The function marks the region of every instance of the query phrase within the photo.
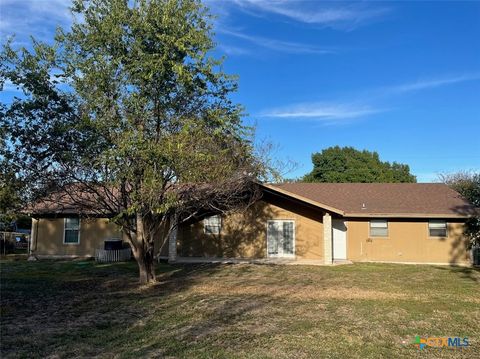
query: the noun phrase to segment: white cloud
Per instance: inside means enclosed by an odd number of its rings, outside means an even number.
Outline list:
[[[250,50],[243,47],[236,46],[228,44],[219,44],[218,43],[217,48],[218,49],[225,53],[229,55],[251,55],[252,53]]]
[[[270,50],[289,53],[304,54],[329,54],[336,53],[334,49],[323,48],[316,46],[307,44],[277,40],[264,37],[248,35],[237,31],[223,29],[218,32],[220,33],[240,39],[251,43],[257,46],[265,48]]]
[[[2,91],[9,92],[22,92],[22,88],[14,84],[9,80],[7,80],[3,83],[2,90]]]
[[[358,118],[385,111],[384,109],[374,108],[368,105],[360,104],[338,103],[318,103],[305,103],[295,104],[279,108],[275,108],[262,112],[261,116],[265,117],[287,119],[299,119],[321,121],[331,123],[341,120]]]
[[[24,44],[28,42],[29,35],[44,41],[52,40],[54,30],[56,26],[69,26],[72,21],[72,16],[69,9],[72,0],[2,0],[2,14],[0,17],[0,30],[1,38],[4,39],[15,34],[17,42]]]
[[[384,6],[367,4],[363,2],[348,2],[310,1],[263,0],[234,0],[235,4],[246,12],[258,16],[258,11],[279,15],[298,22],[327,26],[341,29],[350,30],[372,19],[381,17],[391,10]]]
[[[413,82],[395,86],[390,86],[370,91],[368,96],[357,96],[354,101],[329,103],[323,102],[310,102],[297,104],[293,104],[278,108],[267,109],[260,113],[260,116],[273,118],[286,119],[299,119],[320,121],[331,124],[336,123],[345,123],[345,120],[352,120],[383,112],[390,111],[382,107],[373,104],[374,102],[378,104],[379,100],[402,95],[410,92],[430,89],[459,83],[469,81],[480,80],[480,73],[471,73],[462,75],[437,77],[426,80]],[[371,95],[376,93],[381,94],[377,96]]]
[[[466,74],[440,77],[428,79],[420,80],[413,82],[387,88],[390,92],[397,93],[403,93],[417,91],[431,88],[435,88],[448,85],[469,81],[480,80],[480,73],[472,73]]]

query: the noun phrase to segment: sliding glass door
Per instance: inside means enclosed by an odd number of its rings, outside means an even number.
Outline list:
[[[267,220],[267,245],[268,257],[282,257],[293,258],[295,255],[295,222],[292,220]]]

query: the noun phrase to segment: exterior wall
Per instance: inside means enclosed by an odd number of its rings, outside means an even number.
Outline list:
[[[464,224],[460,222],[447,222],[447,237],[429,237],[427,220],[388,220],[388,238],[369,237],[369,219],[358,219],[356,220],[347,220],[347,259],[354,261],[374,261],[403,262],[469,264],[469,253],[467,249],[468,241],[462,235]]]
[[[95,256],[95,249],[103,248],[103,241],[108,238],[116,237],[121,238],[122,236],[120,230],[115,224],[109,223],[109,220],[104,218],[92,219],[81,219],[80,224],[80,240],[79,244],[63,244],[64,228],[64,218],[43,218],[32,221],[33,233],[34,233],[32,247],[33,254],[44,256]]]
[[[267,244],[266,233],[267,221],[275,219],[295,220],[295,249],[296,259],[321,260],[325,259],[323,216],[325,212],[300,203],[268,195],[244,212],[232,214],[222,219],[222,228],[219,235],[205,234],[202,221],[183,225],[178,229],[177,244],[178,255],[182,257],[264,258],[267,256],[266,250]],[[346,219],[347,233],[347,259],[354,261],[378,261],[393,262],[470,264],[468,241],[462,236],[464,225],[461,221],[448,221],[448,236],[444,238],[429,237],[427,220],[417,219],[388,219],[389,234],[387,238],[369,237],[369,219],[361,219]],[[42,256],[94,256],[96,248],[102,248],[104,239],[115,237],[122,237],[120,230],[106,219],[82,219],[80,225],[80,244],[63,244],[64,218],[43,218],[32,222],[32,250],[34,254]],[[155,243],[155,252],[163,256],[168,256],[168,244],[160,233]]]
[[[282,219],[295,221],[295,253],[297,259],[323,259],[323,227],[322,220],[323,212],[306,206],[266,195],[263,199],[250,207],[247,211],[233,214],[223,218],[221,231],[219,235],[205,234],[202,221],[181,226],[178,232],[178,255],[185,257],[213,257],[236,258],[264,258],[268,255],[266,251],[267,241],[266,236],[267,220]]]

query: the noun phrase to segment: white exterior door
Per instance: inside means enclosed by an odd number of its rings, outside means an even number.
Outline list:
[[[346,248],[347,244],[347,238],[346,233],[347,229],[343,220],[339,219],[332,219],[332,229],[333,251],[333,260],[346,260],[347,258]]]
[[[292,220],[267,220],[267,257],[274,257],[293,258],[295,255],[295,222]]]

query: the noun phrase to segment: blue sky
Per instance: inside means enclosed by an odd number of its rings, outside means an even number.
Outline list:
[[[329,146],[338,145],[378,151],[383,160],[407,163],[421,182],[436,180],[437,174],[462,170],[480,170],[480,27],[480,2],[417,2],[220,1],[206,2],[217,16],[215,22],[217,53],[226,56],[225,71],[239,75],[240,87],[235,99],[245,106],[248,115],[244,120],[257,126],[257,138],[278,144],[275,156],[295,160],[299,167],[286,177],[298,177],[311,170],[311,154]],[[68,1],[54,0],[1,0],[0,24],[2,39],[15,32],[17,43],[27,43],[30,33],[42,40],[51,39],[56,25],[69,26]],[[4,99],[12,93],[5,92],[0,97]]]

